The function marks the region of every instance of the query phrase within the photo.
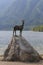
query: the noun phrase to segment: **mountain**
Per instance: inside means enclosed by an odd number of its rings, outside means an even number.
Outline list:
[[[5,30],[12,29],[15,25],[19,24],[18,25],[22,23],[21,20],[23,19],[25,21],[25,25],[24,29],[28,29],[34,26],[40,25],[43,24],[43,0],[2,0],[4,1],[1,0],[0,3],[1,1],[0,8],[0,30]]]

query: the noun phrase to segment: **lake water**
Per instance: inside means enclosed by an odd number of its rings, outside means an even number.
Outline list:
[[[43,54],[43,32],[39,32],[27,31],[23,31],[22,37],[23,36],[31,45],[32,47],[33,45],[33,49],[34,48],[41,54]],[[8,45],[11,40],[13,32],[11,31],[0,31],[0,55],[3,54]],[[19,32],[17,30],[17,35],[19,35]]]

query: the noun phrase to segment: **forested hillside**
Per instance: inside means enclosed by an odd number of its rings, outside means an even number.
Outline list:
[[[36,31],[43,32],[43,25],[35,27],[31,30]]]

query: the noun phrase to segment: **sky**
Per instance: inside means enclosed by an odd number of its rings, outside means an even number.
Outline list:
[[[9,4],[15,1],[16,0],[0,0],[0,5],[2,5],[8,3]]]

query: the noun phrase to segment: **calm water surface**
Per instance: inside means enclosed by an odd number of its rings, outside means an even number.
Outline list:
[[[41,54],[43,54],[43,32],[39,32],[27,31],[23,31],[22,37],[23,36],[35,49]],[[3,54],[9,43],[11,41],[12,35],[13,32],[11,31],[0,31],[0,54]],[[19,32],[17,32],[17,35],[19,35]]]

